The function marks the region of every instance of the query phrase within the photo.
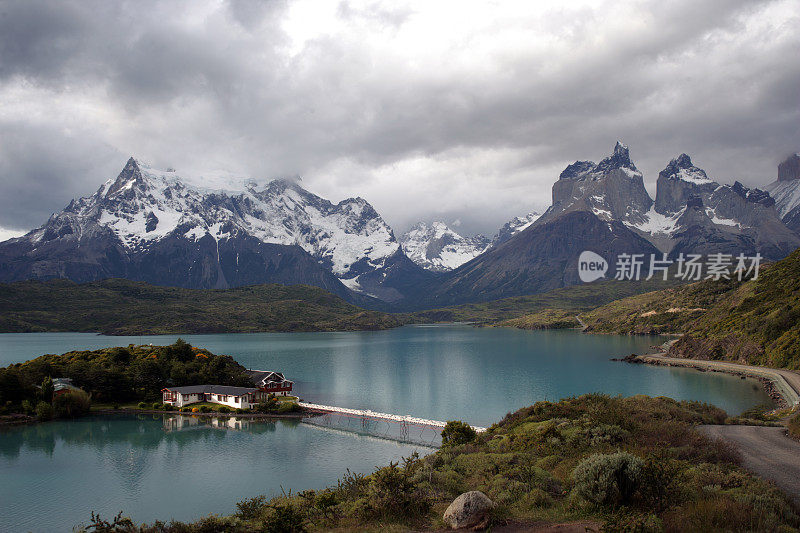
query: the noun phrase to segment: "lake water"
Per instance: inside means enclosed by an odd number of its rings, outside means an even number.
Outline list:
[[[334,485],[347,468],[360,473],[372,472],[375,467],[408,456],[416,450],[424,454],[430,449],[339,431],[329,430],[293,421],[257,422],[214,419],[219,425],[230,424],[233,428],[215,427],[209,419],[172,416],[121,416],[95,417],[66,422],[58,421],[0,431],[0,532],[32,531],[71,531],[73,525],[88,523],[92,510],[108,520],[122,510],[138,522],[175,519],[186,520],[213,513],[234,513],[236,501],[262,494],[279,495],[282,487],[287,492]]]
[[[651,345],[664,343],[664,337],[587,335],[574,330],[530,331],[501,328],[477,328],[461,325],[409,326],[377,332],[229,334],[183,336],[190,344],[231,356],[248,368],[280,371],[296,383],[295,390],[305,401],[440,420],[463,419],[475,425],[489,426],[508,412],[544,399],[554,400],[590,392],[629,395],[640,394],[659,395],[710,402],[734,414],[769,399],[757,382],[726,375],[671,368],[613,362],[609,358],[652,352]],[[0,334],[0,367],[44,354],[131,344],[170,344],[177,336],[112,337],[81,333],[44,333],[40,334]]]
[[[247,367],[282,371],[296,383],[296,392],[307,401],[442,420],[457,419],[488,426],[509,412],[543,399],[553,400],[591,392],[626,395],[649,394],[714,403],[734,415],[754,405],[771,402],[757,381],[720,374],[608,361],[612,357],[648,352],[664,338],[585,335],[575,331],[527,331],[450,325],[406,327],[378,332],[194,335],[183,336],[191,344],[229,355]],[[231,430],[197,422],[192,417],[97,417],[73,422],[54,422],[0,431],[0,531],[66,529],[88,518],[91,509],[110,517],[121,509],[138,521],[194,518],[211,512],[232,513],[238,500],[262,493],[270,495],[288,489],[321,488],[335,482],[347,468],[364,473],[425,447],[397,443],[349,432],[293,422],[244,423]],[[109,337],[78,333],[0,334],[0,366],[24,361],[42,354],[131,344],[170,344],[177,336]]]

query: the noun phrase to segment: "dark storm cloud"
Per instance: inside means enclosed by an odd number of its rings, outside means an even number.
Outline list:
[[[157,2],[34,2],[4,2],[0,10],[0,91],[7,108],[0,111],[0,227],[27,228],[37,225],[74,195],[91,193],[133,154],[163,165],[228,169],[261,177],[302,174],[309,189],[335,198],[363,195],[400,230],[418,218],[461,219],[463,231],[490,231],[510,217],[547,204],[550,186],[561,168],[575,159],[600,159],[619,138],[626,142],[649,183],[676,154],[686,151],[717,180],[764,184],[772,179],[778,158],[800,148],[798,89],[800,82],[798,8],[790,2],[708,1],[604,3],[579,7],[559,2],[541,12],[521,15],[499,4],[494,11],[469,15],[470,4],[453,4],[450,12],[436,13],[441,5],[368,2],[317,3],[237,1],[224,4]],[[42,190],[62,192],[37,202]]]

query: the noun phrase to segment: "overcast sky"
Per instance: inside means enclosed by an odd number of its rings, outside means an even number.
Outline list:
[[[598,160],[610,152],[617,138],[627,144],[652,193],[657,174],[673,156],[685,151],[717,181],[763,185],[775,179],[778,160],[800,149],[800,4],[797,0],[759,1],[749,0],[675,0],[587,2],[341,1],[72,1],[0,0],[0,234],[37,227],[74,197],[88,195],[120,171],[130,154],[160,166],[187,170],[220,169],[257,177],[302,176],[302,186],[335,202],[349,196],[366,197],[399,233],[418,220],[456,222],[463,233],[492,233],[509,218],[549,206],[551,185],[565,165],[577,159]]]

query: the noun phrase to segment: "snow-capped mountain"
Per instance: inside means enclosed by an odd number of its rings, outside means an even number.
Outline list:
[[[400,237],[400,242],[406,255],[418,265],[426,269],[437,272],[449,271],[463,264],[484,252],[492,242],[488,238],[482,235],[476,235],[472,237],[463,237],[450,228],[444,222],[434,222],[430,225],[421,221]]]
[[[590,161],[578,161],[566,167],[553,187],[553,204],[535,225],[553,221],[565,213],[576,211],[588,211],[607,221],[619,221],[651,242],[662,251],[676,254],[681,252],[702,253],[754,253],[759,250],[765,257],[776,259],[782,258],[800,245],[797,235],[783,224],[773,206],[775,202],[766,191],[748,188],[737,182],[732,185],[722,185],[708,177],[704,170],[695,166],[688,155],[682,154],[670,161],[658,176],[656,200],[652,200],[644,187],[642,175],[636,168],[625,145],[618,141],[612,154],[596,164]]]
[[[346,292],[339,282],[354,290],[372,294],[358,282],[361,275],[374,273],[396,263],[401,249],[391,229],[369,203],[361,198],[350,198],[334,204],[289,181],[278,180],[263,184],[233,176],[182,176],[171,169],[157,170],[131,158],[117,177],[104,183],[94,195],[74,200],[60,213],[54,215],[39,229],[0,245],[0,279],[8,281],[15,279],[65,277],[78,281],[116,276],[162,284],[195,287],[222,287],[295,278],[294,283],[312,283],[341,294]],[[300,260],[299,248],[309,256]]]
[[[800,154],[796,153],[789,157],[778,165],[778,179],[765,188],[775,200],[775,207],[782,220],[788,227],[796,232],[800,233]]]
[[[711,179],[684,154],[674,158],[658,176],[656,201],[652,200],[644,187],[642,175],[631,160],[628,148],[618,141],[612,154],[600,162],[578,161],[568,166],[553,186],[553,204],[542,216],[501,245],[491,247],[480,256],[420,287],[416,301],[419,307],[435,307],[531,294],[578,283],[578,259],[583,250],[591,250],[610,260],[607,278],[614,278],[616,266],[613,259],[623,253],[648,255],[666,251],[674,258],[679,253],[711,254],[718,253],[754,255],[757,251],[765,258],[780,259],[800,246],[800,239],[779,219],[772,197],[763,190],[746,188],[740,183],[721,185]]]
[[[518,233],[524,230],[533,224],[542,214],[538,212],[534,211],[523,216],[519,216],[514,218],[502,226],[495,235],[491,242],[491,246],[496,246],[505,242]]]

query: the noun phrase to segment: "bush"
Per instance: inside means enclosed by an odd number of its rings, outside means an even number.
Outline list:
[[[191,412],[194,413],[196,413],[200,411],[199,408],[195,407],[193,408],[191,408]]]
[[[157,410],[162,410],[165,406],[160,402],[154,402],[152,405],[152,409]]]
[[[192,412],[192,408],[188,407],[182,407],[181,409],[180,407],[180,412],[185,412],[183,413]]]
[[[253,409],[258,412],[263,413],[274,411],[278,409],[280,402],[276,399],[274,395],[270,394],[267,400],[258,403]]]
[[[35,414],[35,409],[34,405],[30,401],[26,399],[21,402],[21,407],[22,411],[26,414],[31,415]]]
[[[788,426],[789,434],[796,438],[800,438],[800,412],[796,413],[790,420]]]
[[[200,406],[199,411],[202,413],[207,413],[211,412],[211,410],[210,406],[205,405],[201,405],[203,406]]]
[[[72,418],[82,416],[89,413],[91,405],[91,401],[88,394],[81,390],[72,390],[69,392],[56,396],[53,402],[53,406],[56,416],[60,418]]]
[[[113,403],[112,405],[112,409],[115,410],[119,410],[120,408],[120,404],[118,403]]]
[[[280,413],[285,413],[298,412],[303,409],[295,402],[284,402],[279,406],[278,411]]]
[[[618,452],[611,454],[594,454],[580,462],[573,472],[573,477],[575,482],[574,493],[579,497],[596,505],[615,506],[628,503],[640,485],[644,463],[642,459],[626,452]]]
[[[142,409],[146,409],[148,406],[149,405],[145,402],[139,402],[138,407]]]
[[[445,426],[441,434],[442,442],[442,446],[453,446],[467,443],[473,441],[477,435],[476,431],[469,425],[461,421],[448,421]]]
[[[237,508],[236,516],[241,519],[246,521],[253,520],[261,516],[261,515],[268,506],[266,495],[260,495],[255,497],[243,500],[236,504]]]
[[[270,505],[272,511],[265,524],[264,531],[268,533],[302,533],[306,531],[303,516],[294,505],[289,503],[282,505]]]
[[[40,401],[36,407],[36,415],[38,419],[42,421],[51,420],[54,415],[54,410],[51,404],[44,401]]]
[[[226,406],[221,406],[218,410],[219,413],[231,413],[232,411],[232,409],[230,407]]]

